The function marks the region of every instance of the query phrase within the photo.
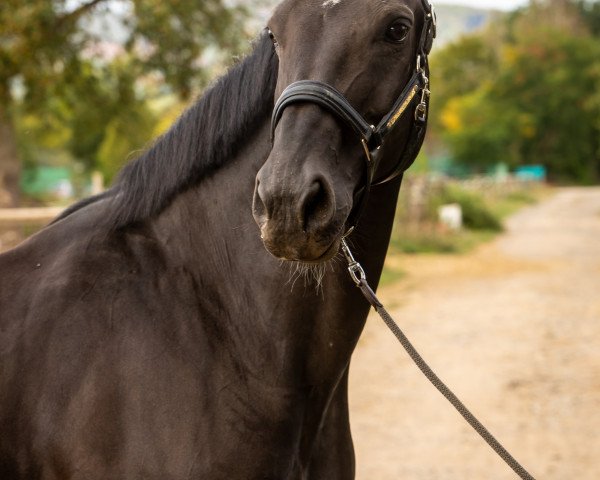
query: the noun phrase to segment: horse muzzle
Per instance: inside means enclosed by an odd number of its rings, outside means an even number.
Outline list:
[[[345,208],[340,209],[336,202],[336,197],[330,182],[320,175],[308,175],[293,182],[285,182],[280,175],[268,174],[263,166],[257,177],[253,203],[253,215],[261,231],[261,237],[267,250],[277,258],[294,261],[311,262],[319,262],[327,260],[337,253],[345,219]]]

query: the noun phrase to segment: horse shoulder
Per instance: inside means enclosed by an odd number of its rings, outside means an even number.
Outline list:
[[[21,438],[40,452],[36,461],[55,471],[59,464],[99,474],[99,478],[119,472],[126,479],[132,462],[145,463],[149,471],[178,470],[174,465],[149,465],[153,457],[157,461],[173,448],[171,458],[185,457],[194,458],[197,453],[197,432],[201,430],[199,414],[206,408],[206,392],[211,388],[210,357],[211,347],[198,321],[198,305],[190,296],[196,287],[183,268],[170,262],[152,233],[138,230],[123,234],[101,232],[94,228],[94,218],[85,218],[77,213],[45,229],[17,248],[0,257],[0,392],[0,425],[4,427],[0,439],[0,458],[14,458],[31,456],[16,439]],[[132,447],[144,453],[144,458],[132,458],[127,465],[118,460],[118,450]],[[154,438],[151,432],[162,424],[170,424],[170,435]],[[154,457],[147,452],[163,453]]]

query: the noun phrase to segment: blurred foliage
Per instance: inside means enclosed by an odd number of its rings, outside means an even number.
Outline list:
[[[592,183],[600,180],[600,59],[600,42],[598,37],[599,7],[597,2],[552,0],[533,3],[530,7],[514,12],[484,31],[461,39],[436,52],[432,59],[432,83],[435,90],[432,102],[432,138],[449,146],[455,161],[483,173],[489,166],[503,162],[512,167],[534,163],[545,164],[551,180],[563,182]]]
[[[494,238],[494,233],[489,231],[481,231],[463,230],[456,232],[445,232],[444,234],[431,230],[423,230],[419,231],[409,230],[391,238],[390,245],[390,253],[419,254],[431,254],[435,253],[446,254],[458,254],[467,253],[471,251],[480,244],[490,241]]]
[[[139,46],[145,52],[141,57],[141,66],[147,70],[162,72],[166,81],[170,85],[184,98],[188,98],[193,89],[194,84],[202,86],[211,78],[201,60],[201,56],[211,47],[217,46],[233,55],[245,45],[248,35],[241,26],[247,10],[241,7],[227,9],[228,2],[221,0],[179,0],[175,2],[169,2],[162,0],[134,0],[135,25],[132,37],[128,42],[128,47]]]
[[[245,49],[249,37],[245,20],[253,3],[224,0],[176,0],[3,0],[0,4],[0,146],[12,143],[18,145],[19,159],[14,148],[0,148],[0,191],[2,187],[2,170],[12,163],[30,166],[38,164],[77,165],[86,172],[100,169],[109,181],[124,162],[172,123],[190,97],[200,91],[231,57]],[[428,144],[450,153],[459,168],[482,172],[501,161],[511,167],[539,162],[547,167],[551,180],[586,183],[600,181],[600,2],[587,0],[537,0],[527,7],[497,18],[485,30],[461,38],[436,51],[432,57],[432,84],[431,125]],[[90,19],[105,15],[120,23],[124,36],[117,45],[89,27]],[[435,158],[421,154],[414,168],[426,171]]]
[[[4,0],[0,4],[0,121],[10,124],[10,128],[0,129],[2,143],[19,145],[19,158],[8,158],[5,150],[0,150],[0,181],[3,168],[21,161],[27,166],[39,163],[78,163],[86,170],[100,169],[109,180],[133,151],[143,147],[156,132],[159,113],[151,108],[153,97],[171,92],[172,103],[186,100],[207,84],[214,66],[246,48],[248,36],[243,27],[247,9],[227,0],[179,0],[173,3],[157,0]],[[119,44],[101,36],[88,25],[93,15],[107,15],[112,23],[119,22],[126,36]]]
[[[575,4],[579,10],[581,16],[592,34],[597,37],[600,37],[600,3],[596,0],[576,0]]]
[[[240,27],[247,12],[243,7],[227,7],[228,2],[221,0],[179,0],[175,2],[165,2],[161,0],[131,0],[119,3],[125,25],[128,29],[128,37],[122,46],[132,58],[139,60],[140,73],[160,72],[168,84],[184,97],[189,95],[193,86],[206,80],[200,56],[210,49],[223,49],[232,54],[244,46],[247,35]],[[94,46],[99,47],[97,36],[81,27],[81,19],[92,12],[102,8],[115,8],[115,2],[108,0],[92,0],[76,2],[65,0],[4,0],[0,5],[0,92],[4,101],[10,95],[9,82],[18,77],[23,83],[29,103],[37,102],[52,93],[57,82],[72,79],[78,63],[94,55]]]
[[[486,39],[482,36],[469,35],[461,37],[440,50],[435,50],[431,59],[432,67],[431,73],[434,93],[431,100],[431,113],[430,120],[434,130],[439,130],[442,125],[442,115],[448,117],[444,123],[448,123],[451,127],[456,127],[457,119],[450,118],[448,113],[444,112],[444,107],[453,99],[473,92],[487,80],[493,79],[498,68],[495,52],[486,43]]]
[[[460,205],[462,213],[462,219],[464,227],[471,230],[482,230],[496,232],[503,231],[500,215],[496,214],[481,195],[475,192],[463,189],[455,185],[445,185],[437,196],[430,199],[429,209],[437,214],[438,208],[447,204],[456,204]]]
[[[460,253],[467,252],[484,242],[488,241],[504,230],[503,220],[523,207],[537,202],[547,194],[547,188],[540,184],[533,184],[518,182],[496,182],[488,177],[481,177],[466,181],[458,181],[424,175],[408,175],[401,191],[391,241],[391,252],[412,254],[423,253]],[[442,224],[439,218],[439,207],[450,204],[457,204],[461,206],[463,228],[457,230],[453,230]]]

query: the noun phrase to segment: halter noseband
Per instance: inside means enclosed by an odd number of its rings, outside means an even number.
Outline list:
[[[276,103],[273,111],[271,125],[271,135],[273,139],[275,130],[285,108],[294,103],[305,102],[315,103],[330,112],[356,133],[361,141],[365,154],[367,166],[366,184],[359,194],[362,198],[351,214],[347,223],[350,227],[346,236],[353,230],[364,208],[370,187],[387,183],[401,175],[413,162],[423,142],[426,130],[429,101],[428,57],[436,34],[436,19],[434,10],[428,0],[421,0],[425,13],[425,19],[417,52],[415,71],[390,111],[383,118],[377,126],[369,124],[339,91],[326,83],[310,80],[300,80],[289,85],[283,92]],[[415,99],[419,100],[414,109],[414,118],[408,142],[394,169],[389,173],[377,179],[373,179],[380,160],[380,151],[385,141],[409,107],[415,103]]]

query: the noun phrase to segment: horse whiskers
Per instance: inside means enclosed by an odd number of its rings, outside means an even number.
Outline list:
[[[317,294],[323,294],[323,281],[329,266],[332,273],[334,270],[333,259],[319,264],[311,264],[300,262],[281,262],[283,263],[287,263],[289,267],[289,278],[285,285],[291,284],[292,292],[296,283],[301,277],[305,288],[313,284],[314,284]]]

